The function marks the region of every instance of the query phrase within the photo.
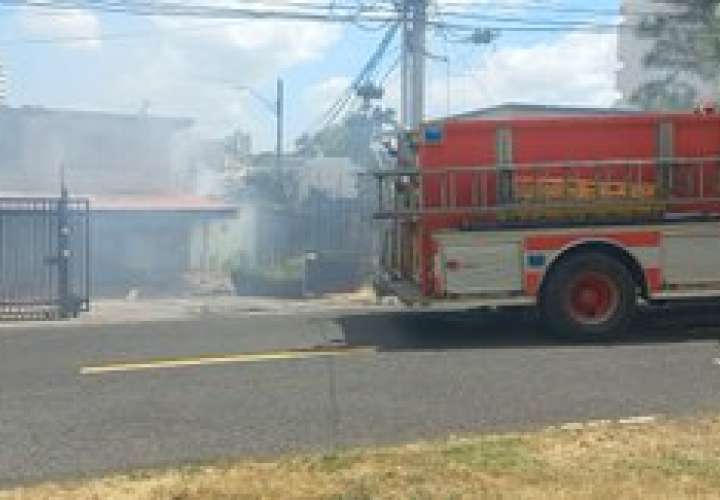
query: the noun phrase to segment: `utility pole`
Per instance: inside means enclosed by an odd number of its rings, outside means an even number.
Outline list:
[[[284,83],[282,79],[278,79],[277,82],[276,105],[276,166],[281,168],[283,161],[284,124]]]
[[[414,130],[418,128],[424,118],[425,100],[425,68],[427,13],[427,0],[403,0],[401,8],[402,30],[401,108],[401,122],[404,130]]]

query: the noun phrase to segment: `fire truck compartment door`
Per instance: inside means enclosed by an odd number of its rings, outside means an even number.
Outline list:
[[[720,283],[720,271],[718,264],[720,253],[720,238],[716,236],[705,236],[695,235],[691,236],[667,235],[664,240],[662,255],[663,259],[662,266],[665,282],[670,285],[680,286],[687,285],[702,285],[706,283]]]
[[[518,292],[522,291],[522,264],[521,244],[512,242],[494,242],[489,244],[479,245],[449,245],[441,247],[442,263],[444,268],[445,290],[447,294],[481,294]]]

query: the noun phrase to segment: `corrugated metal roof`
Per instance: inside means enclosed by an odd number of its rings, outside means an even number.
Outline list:
[[[151,212],[214,212],[229,213],[237,210],[236,206],[217,199],[193,195],[175,194],[160,194],[156,195],[89,195],[91,211],[112,212],[116,211]]]
[[[70,197],[85,198],[90,199],[90,207],[92,212],[141,212],[164,213],[180,212],[230,214],[237,211],[237,206],[218,199],[194,195],[180,194],[122,195],[90,195],[73,193]],[[58,197],[58,193],[18,192],[0,192],[0,198],[22,198],[35,197],[48,198]]]
[[[163,123],[178,129],[188,128],[196,122],[192,118],[182,117],[162,116],[158,115],[137,113],[133,114],[125,113],[117,113],[105,111],[83,110],[55,108],[48,108],[41,106],[23,105],[25,106],[15,107],[3,106],[1,111],[6,114],[12,114],[20,116],[44,116],[60,118],[91,119],[97,119],[138,122],[144,120],[150,123]]]

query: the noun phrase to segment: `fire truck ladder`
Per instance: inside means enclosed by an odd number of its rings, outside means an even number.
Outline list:
[[[378,190],[378,209],[374,217],[381,219],[413,218],[425,215],[462,215],[473,216],[492,215],[499,221],[566,218],[619,217],[662,217],[675,210],[698,216],[720,215],[720,157],[695,157],[691,158],[640,159],[558,162],[467,167],[441,167],[418,170],[391,170],[374,172]]]

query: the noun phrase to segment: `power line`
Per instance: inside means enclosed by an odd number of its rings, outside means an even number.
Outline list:
[[[164,31],[170,31],[174,33],[185,32],[193,32],[222,27],[226,27],[237,26],[237,23],[216,23],[188,26],[163,27],[162,29],[158,29],[142,31],[108,33],[97,36],[68,36],[12,39],[0,40],[0,46],[7,46],[29,44],[41,44],[74,43],[104,41],[111,41],[130,40],[149,37],[147,38],[161,37],[165,35]]]
[[[339,14],[329,13],[327,4],[320,4],[316,7],[310,8],[299,8],[294,6],[300,4],[288,4],[287,8],[258,8],[258,4],[248,7],[211,6],[170,3],[142,2],[137,1],[129,2],[122,2],[107,0],[1,0],[0,5],[16,7],[25,7],[64,10],[72,10],[83,9],[111,13],[118,13],[142,16],[162,16],[193,17],[221,19],[270,19],[316,21],[352,23],[359,19],[368,22],[386,22],[394,20],[392,16],[385,15],[377,16],[370,13],[345,9]]]
[[[41,7],[52,9],[91,9],[112,12],[141,15],[211,16],[273,18],[280,16],[288,16],[294,18],[314,18],[351,22],[356,19],[362,21],[388,21],[386,15],[398,15],[397,6],[392,2],[376,1],[369,5],[357,2],[347,3],[290,0],[281,5],[276,2],[257,0],[242,3],[242,6],[223,6],[197,5],[175,2],[164,2],[104,0],[1,0],[0,5],[12,6]],[[493,14],[500,11],[513,12],[528,10],[538,10],[541,5],[543,12],[553,13],[557,12],[608,16],[657,14],[657,12],[624,12],[608,9],[578,8],[563,8],[545,4],[529,3],[521,3],[516,6],[489,6],[485,3],[471,2],[444,2],[436,7],[436,11],[446,16],[481,19],[495,21],[532,22],[532,19],[515,16],[510,17]],[[544,24],[569,23],[580,23],[587,24],[588,20],[544,20]],[[468,6],[482,7],[484,14],[473,12]]]
[[[85,8],[89,6],[96,9],[100,7],[111,12],[138,15],[160,16],[164,15],[222,19],[272,19],[341,22],[357,24],[361,21],[373,23],[397,20],[397,14],[379,16],[375,14],[369,17],[365,14],[358,14],[338,16],[304,12],[250,11],[246,9],[241,11],[226,8],[219,11],[196,10],[198,6],[188,11],[172,10],[168,12],[157,10],[152,11],[146,10],[141,11],[129,9],[132,5],[106,1],[97,1],[88,2],[52,0],[36,1],[30,3],[17,0],[1,0],[0,5],[25,5],[36,7],[67,9]],[[570,32],[613,33],[625,29],[636,29],[638,25],[624,24],[564,23],[547,24],[550,22],[535,21],[538,24],[528,24],[521,18],[516,18],[516,24],[486,24],[482,26],[454,23],[430,18],[427,25],[435,30],[444,29],[460,35],[455,41],[468,42],[467,37],[481,29],[488,32],[566,33]],[[151,35],[145,33],[137,34],[116,33],[97,37],[63,37],[40,39],[24,39],[0,41],[4,45],[27,43],[81,42],[86,41],[121,40]],[[709,37],[701,32],[695,35],[699,38]],[[332,9],[339,10],[341,6],[335,5]],[[494,18],[487,16],[489,22]],[[323,3],[324,8],[331,7]],[[141,4],[134,2],[135,7]],[[290,5],[300,5],[298,2]]]
[[[168,16],[216,19],[265,19],[286,20],[383,24],[401,20],[401,14],[389,4],[374,4],[373,10],[359,6],[304,2],[293,2],[286,4],[286,8],[260,8],[258,6],[270,4],[256,1],[252,3],[255,7],[227,7],[133,1],[129,3],[112,0],[0,0],[0,5],[66,10],[89,9],[103,12],[145,16]],[[518,32],[557,32],[585,30],[595,32],[607,32],[627,27],[616,24],[566,20],[540,20],[466,12],[454,12],[442,11],[442,15],[465,21],[474,20],[482,20],[492,24],[486,27],[497,31]],[[435,18],[427,20],[430,28],[444,28],[456,31],[471,32],[479,27],[455,21],[446,21]]]
[[[359,73],[348,88],[344,92],[340,97],[328,110],[323,116],[320,121],[320,128],[324,127],[334,122],[352,100],[362,84],[369,81],[375,73],[380,62],[384,56],[389,46],[399,29],[399,23],[394,23],[389,27],[375,50]]]
[[[552,13],[605,16],[642,16],[655,15],[659,12],[650,10],[628,10],[605,8],[583,7],[568,7],[561,4],[554,4],[546,2],[519,2],[510,4],[491,5],[486,2],[463,2],[443,1],[441,8],[453,7],[463,10],[469,10],[475,8],[480,8],[486,11],[504,11],[508,12],[529,11],[541,11],[545,13]]]
[[[378,80],[378,85],[382,86],[386,83],[389,78],[397,69],[401,60],[400,53],[393,60],[393,61],[383,74]]]

